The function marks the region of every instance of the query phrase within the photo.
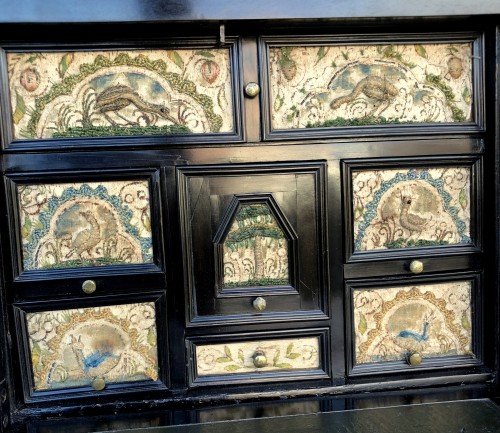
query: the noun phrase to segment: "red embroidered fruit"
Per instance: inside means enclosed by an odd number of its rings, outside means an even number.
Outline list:
[[[201,72],[204,79],[210,84],[212,84],[217,78],[219,74],[220,69],[219,65],[215,62],[211,60],[206,60],[202,63],[201,68]]]
[[[32,67],[29,67],[21,72],[20,79],[21,84],[28,92],[32,92],[37,89],[40,83],[40,75],[36,69]]]

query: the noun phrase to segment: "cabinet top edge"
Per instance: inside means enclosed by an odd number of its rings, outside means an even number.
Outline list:
[[[367,0],[318,0],[314,2],[304,2],[300,0],[291,0],[270,2],[266,0],[255,0],[251,2],[236,0],[230,2],[211,0],[109,0],[105,2],[98,0],[88,0],[84,2],[73,0],[19,0],[15,2],[8,0],[0,0],[0,24],[15,23],[52,23],[147,22],[153,21],[160,22],[247,20],[332,19],[371,19],[375,18],[444,17],[500,14],[500,3],[496,0],[484,0],[480,2],[472,2],[468,0],[436,0],[421,2],[401,2],[397,0],[381,0],[374,2]]]

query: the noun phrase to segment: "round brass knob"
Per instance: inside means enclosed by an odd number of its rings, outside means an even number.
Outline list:
[[[104,378],[100,377],[97,377],[92,380],[91,385],[96,391],[100,391],[104,389],[106,385]]]
[[[91,280],[87,280],[82,283],[82,288],[83,292],[87,294],[91,294],[95,292],[96,290],[96,285],[95,281]]]
[[[260,87],[258,83],[252,82],[250,82],[246,84],[245,88],[245,92],[247,96],[252,98],[256,96],[260,93]]]
[[[255,310],[262,311],[266,309],[267,303],[265,299],[261,297],[258,297],[253,300],[252,304]]]
[[[407,360],[408,364],[411,366],[418,366],[422,363],[423,359],[422,355],[418,353],[412,353],[408,355]]]
[[[267,364],[267,359],[264,352],[262,351],[256,351],[253,356],[253,363],[255,367],[260,368],[265,367]]]
[[[424,271],[424,266],[422,262],[418,260],[412,260],[409,266],[410,271],[415,274],[418,274]]]

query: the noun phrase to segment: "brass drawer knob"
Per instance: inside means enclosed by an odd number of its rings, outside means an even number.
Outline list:
[[[254,366],[258,368],[262,368],[266,366],[267,364],[267,359],[264,352],[262,351],[256,351],[253,356],[253,362]]]
[[[91,280],[87,280],[82,283],[82,288],[83,292],[87,294],[91,294],[95,292],[96,290],[96,285],[95,281]]]
[[[412,353],[407,356],[407,361],[410,366],[418,366],[422,364],[423,358],[421,354],[419,353]]]
[[[104,389],[106,385],[105,379],[101,377],[97,377],[92,380],[91,385],[96,391],[100,391]]]
[[[248,97],[252,98],[256,96],[260,93],[260,87],[258,83],[254,82],[250,82],[246,84],[245,89],[245,93]]]
[[[422,262],[418,260],[415,260],[411,261],[409,268],[412,273],[417,274],[418,274],[424,271],[424,266]]]
[[[258,297],[253,300],[252,304],[255,310],[262,311],[266,309],[267,303],[265,299],[261,297]]]

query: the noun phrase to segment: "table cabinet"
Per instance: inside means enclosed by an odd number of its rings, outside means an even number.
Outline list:
[[[400,22],[332,27],[332,20],[311,27],[307,21],[244,22],[172,24],[168,29],[159,23],[100,26],[55,24],[39,37],[3,32],[0,41],[2,176],[1,212],[3,327],[6,425],[39,416],[95,414],[97,405],[110,410],[178,407],[187,404],[328,394],[467,384],[496,386],[498,323],[496,160],[498,139],[495,73],[497,61],[494,15],[488,15],[486,29],[479,20],[413,22],[407,30]]]

